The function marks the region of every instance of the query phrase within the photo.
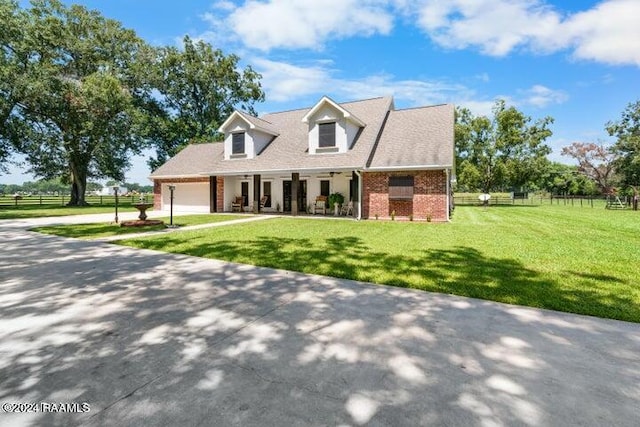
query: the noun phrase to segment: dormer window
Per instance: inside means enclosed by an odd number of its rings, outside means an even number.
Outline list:
[[[306,113],[301,121],[308,126],[308,151],[310,155],[321,154],[326,154],[347,153],[351,148],[355,142],[360,132],[365,126],[365,124],[344,107],[336,103],[327,97],[323,97],[319,102]]]
[[[330,122],[328,123],[318,123],[319,131],[319,148],[336,147],[336,122]]]
[[[232,136],[232,155],[241,154],[245,154],[245,132],[239,132],[237,133],[233,133]]]

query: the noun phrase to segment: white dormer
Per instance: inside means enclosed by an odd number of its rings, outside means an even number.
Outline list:
[[[251,159],[256,157],[273,139],[279,135],[271,123],[265,121],[236,110],[230,116],[219,128],[219,132],[223,132],[225,136],[224,143],[224,156],[225,160],[243,159]]]
[[[352,146],[358,133],[365,125],[362,121],[347,110],[329,98],[325,96],[303,117],[302,122],[308,125],[308,141],[310,154],[346,153]]]

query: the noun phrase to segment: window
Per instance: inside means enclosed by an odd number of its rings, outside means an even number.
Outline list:
[[[319,148],[331,147],[335,147],[336,143],[336,122],[331,122],[329,123],[322,123],[318,124],[319,130]]]
[[[263,182],[263,195],[267,198],[264,206],[269,208],[272,206],[271,203],[271,182],[267,181]]]
[[[247,182],[241,182],[241,194],[243,201],[243,206],[249,206],[249,183]]]
[[[232,134],[232,154],[244,154],[245,152],[245,133],[243,132],[239,132],[241,133],[236,133]]]
[[[413,200],[414,182],[414,176],[389,176],[389,200]]]
[[[328,180],[321,180],[320,183],[320,195],[329,197],[328,196],[330,195],[330,181]]]

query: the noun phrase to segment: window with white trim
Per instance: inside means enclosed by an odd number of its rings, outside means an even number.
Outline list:
[[[336,122],[329,122],[327,123],[318,123],[319,137],[319,143],[318,147],[321,148],[336,147]]]
[[[232,133],[232,154],[245,154],[245,132],[240,132],[236,133]]]

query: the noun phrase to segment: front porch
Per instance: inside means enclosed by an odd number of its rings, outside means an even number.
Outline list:
[[[265,174],[220,176],[216,177],[217,197],[221,199],[216,202],[217,212],[230,212],[235,211],[298,215],[303,214],[320,214],[333,217],[334,212],[329,210],[328,202],[325,213],[320,208],[321,202],[316,206],[317,199],[321,196],[328,198],[333,193],[343,194],[345,207],[351,201],[351,216],[357,216],[358,200],[358,175],[353,171],[341,171],[343,172]]]

